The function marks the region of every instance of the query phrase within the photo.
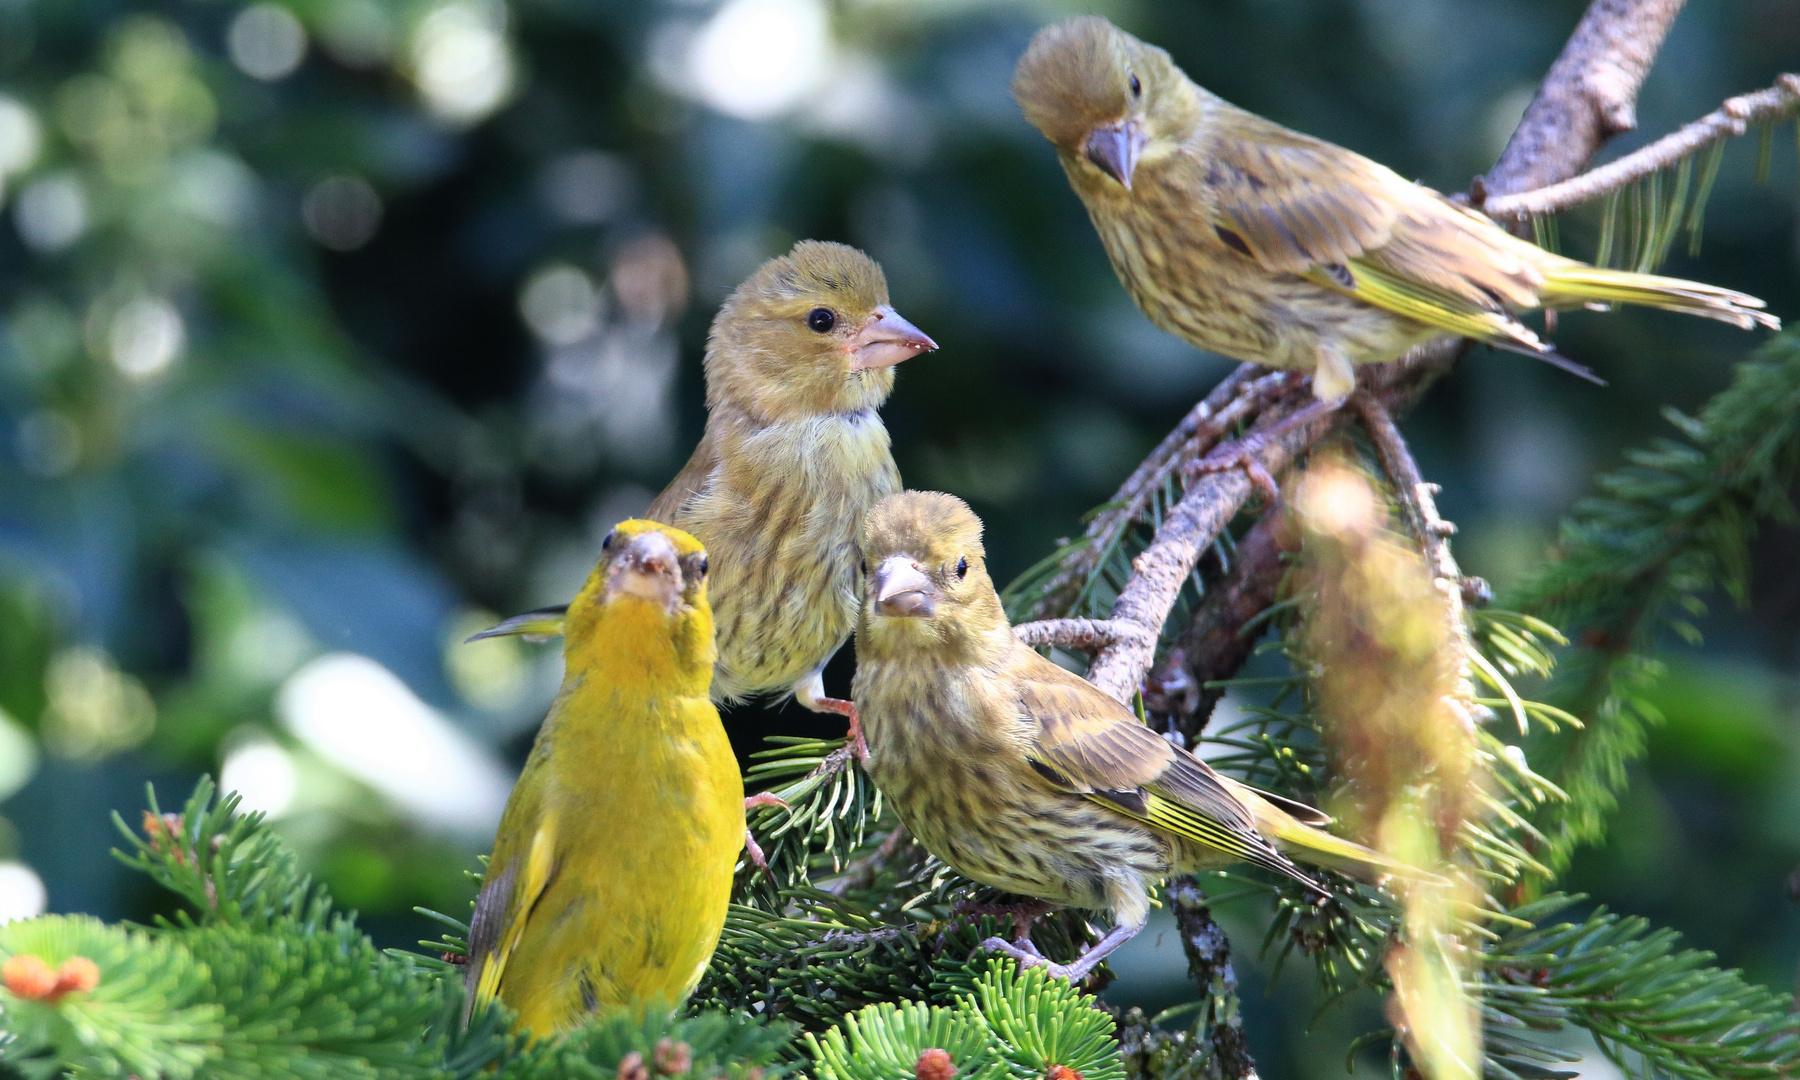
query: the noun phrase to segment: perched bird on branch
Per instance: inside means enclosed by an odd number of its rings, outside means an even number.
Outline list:
[[[982,884],[1059,904],[1111,912],[1113,929],[1074,964],[1050,966],[1053,973],[1078,980],[1144,926],[1154,882],[1167,876],[1246,860],[1323,891],[1288,855],[1367,875],[1407,872],[1381,854],[1318,829],[1331,820],[1311,807],[1237,783],[1144,726],[1121,702],[1035,652],[1014,635],[984,564],[980,521],[959,498],[939,493],[912,491],[887,498],[871,511],[862,535],[867,578],[856,642],[855,695],[869,749],[865,768],[916,838],[958,872]],[[983,943],[1030,964],[1045,962],[1026,938],[1014,943],[992,939]]]
[[[1394,360],[1414,345],[1450,333],[1541,358],[1592,380],[1592,372],[1564,358],[1516,317],[1517,311],[1629,303],[1703,316],[1744,328],[1780,326],[1758,298],[1702,283],[1592,266],[1553,254],[1508,233],[1492,220],[1345,148],[1298,133],[1234,106],[1193,83],[1163,51],[1092,15],[1051,25],[1037,33],[1017,65],[1012,89],[1027,118],[1053,144],[1072,186],[1084,203],[1123,284],[1154,324],[1202,348],[1242,361],[1311,373],[1319,401],[1339,401],[1354,388],[1354,365]]]
[[[679,1005],[708,965],[721,933],[745,825],[743,786],[736,760],[708,691],[716,655],[707,591],[708,553],[690,534],[651,521],[633,520],[620,523],[605,540],[598,565],[563,617],[567,675],[505,809],[473,915],[465,977],[470,1011],[497,996],[518,1013],[518,1025],[541,1037],[578,1023],[597,1009],[623,1004]]]
[[[855,627],[858,591],[856,541],[864,514],[881,498],[901,489],[886,430],[877,412],[894,387],[894,366],[937,345],[890,306],[885,276],[878,264],[854,247],[802,240],[789,254],[766,262],[725,301],[712,326],[705,359],[708,417],[704,435],[689,461],[644,515],[693,533],[711,553],[719,654],[711,695],[721,703],[790,692],[807,708],[847,715],[853,747],[862,744],[851,702],[825,697],[821,670]],[[496,629],[541,634],[556,632],[557,608],[522,615]]]

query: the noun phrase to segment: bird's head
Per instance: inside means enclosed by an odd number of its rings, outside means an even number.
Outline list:
[[[858,642],[880,652],[920,648],[970,651],[1008,640],[1011,630],[986,566],[981,523],[965,502],[949,494],[909,490],[883,499],[865,518],[861,547],[865,574]]]
[[[1200,107],[1197,91],[1164,50],[1148,45],[1098,16],[1079,16],[1043,28],[1034,37],[1016,66],[1012,88],[1026,118],[1056,147],[1072,177],[1089,190],[1130,191],[1139,162],[1147,155],[1180,142]]]
[[[894,366],[937,345],[889,305],[886,279],[879,265],[858,249],[835,243],[802,240],[789,254],[767,261],[727,299],[714,322],[709,339],[706,362],[709,405],[735,407],[765,420],[794,419],[877,408],[892,390]]]
[[[651,521],[633,519],[618,523],[603,541],[599,563],[569,607],[566,618],[567,649],[572,653],[599,646],[617,659],[641,654],[647,664],[671,657],[682,671],[704,671],[708,681],[715,658],[713,623],[706,590],[707,552],[697,539],[682,530]]]

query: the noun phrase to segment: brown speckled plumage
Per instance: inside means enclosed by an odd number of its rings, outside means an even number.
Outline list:
[[[1388,872],[1399,869],[1376,853],[1312,827],[1327,820],[1315,810],[1235,783],[1144,727],[1120,702],[1036,653],[1014,637],[984,564],[980,522],[960,499],[933,492],[905,492],[878,503],[864,527],[863,548],[869,571],[857,634],[857,667],[853,691],[870,753],[864,766],[906,825],[932,853],[977,882],[1065,905],[1110,911],[1120,928],[1142,925],[1152,884],[1170,874],[1247,860],[1309,882],[1285,853],[1340,867]],[[906,574],[930,600],[924,612],[894,615],[880,603],[881,591]]]
[[[1238,360],[1312,372],[1320,398],[1340,398],[1353,386],[1353,365],[1390,360],[1423,341],[1451,332],[1567,364],[1513,315],[1514,311],[1618,302],[1649,305],[1749,326],[1780,326],[1755,297],[1698,283],[1587,266],[1521,241],[1482,216],[1347,149],[1301,134],[1227,103],[1189,80],[1166,54],[1093,15],[1061,21],[1039,32],[1018,64],[1013,90],[1027,117],[1055,147],[1071,185],[1082,199],[1123,284],[1154,324],[1197,345]]]
[[[877,412],[894,385],[892,367],[855,370],[845,348],[851,334],[889,301],[881,268],[861,252],[843,245],[804,240],[790,254],[767,262],[728,298],[712,325],[705,361],[709,414],[704,436],[688,464],[644,515],[693,533],[708,549],[719,653],[712,694],[720,702],[789,690],[841,647],[854,626],[858,580],[857,532],[869,507],[901,486],[886,430]],[[806,325],[808,313],[822,306],[836,313],[833,330],[822,333]]]

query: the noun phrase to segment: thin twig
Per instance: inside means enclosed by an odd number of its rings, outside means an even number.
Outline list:
[[[1234,425],[1254,419],[1258,412],[1285,390],[1290,380],[1287,374],[1252,364],[1241,364],[1194,407],[1124,482],[1100,512],[1096,513],[1083,532],[1087,544],[1069,555],[1052,580],[1045,587],[1033,613],[1041,615],[1068,603],[1068,593],[1092,573],[1118,533],[1142,517],[1156,492],[1185,465],[1206,455]]]
[[[1440,516],[1434,501],[1437,485],[1426,483],[1388,408],[1372,395],[1361,393],[1352,398],[1352,404],[1368,433],[1384,470],[1394,485],[1409,530],[1413,533],[1437,587],[1444,597],[1444,616],[1451,639],[1457,643],[1458,680],[1455,698],[1448,703],[1465,726],[1472,729],[1474,722],[1474,693],[1471,658],[1476,654],[1468,628],[1464,598],[1464,581],[1450,548],[1449,538],[1456,528]]]
[[[1494,168],[1471,183],[1470,198],[1479,209],[1487,199],[1541,188],[1574,176],[1609,139],[1636,126],[1635,103],[1640,88],[1684,0],[1593,0],[1549,71]]]
[[[1786,118],[1800,108],[1800,75],[1782,74],[1770,88],[1730,98],[1720,108],[1666,136],[1619,159],[1559,183],[1524,192],[1488,197],[1482,209],[1492,217],[1522,218],[1555,213],[1601,197],[1653,173],[1672,166],[1715,140],[1743,135],[1751,123],[1770,122]]]
[[[1407,525],[1417,538],[1434,578],[1456,583],[1460,603],[1460,572],[1450,550],[1449,537],[1455,533],[1455,526],[1443,519],[1436,508],[1434,495],[1439,486],[1424,481],[1410,451],[1386,407],[1369,395],[1359,394],[1352,401],[1370,437],[1384,470],[1394,484]]]

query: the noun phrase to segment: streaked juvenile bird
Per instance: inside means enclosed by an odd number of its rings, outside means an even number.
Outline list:
[[[474,911],[465,976],[469,1011],[497,996],[518,1013],[518,1026],[545,1037],[609,1006],[657,1004],[673,1008],[686,998],[709,962],[721,933],[745,827],[743,786],[737,763],[708,690],[716,654],[707,590],[708,554],[690,534],[651,521],[620,523],[605,540],[600,562],[563,617],[567,674],[504,812]]]
[[[730,702],[790,692],[809,709],[842,713],[851,719],[851,744],[861,744],[852,703],[824,696],[822,669],[855,627],[858,591],[857,534],[868,508],[901,487],[887,431],[877,412],[894,387],[894,366],[937,345],[892,308],[882,268],[865,254],[842,244],[802,240],[789,254],[767,261],[726,300],[712,326],[705,358],[708,416],[704,435],[686,465],[644,515],[693,533],[710,551],[720,656],[711,690],[715,701]],[[555,608],[509,621],[520,633],[555,633]]]
[[[1083,201],[1123,285],[1154,324],[1200,347],[1242,361],[1311,373],[1319,400],[1339,401],[1354,387],[1354,365],[1394,360],[1414,345],[1451,333],[1542,358],[1591,379],[1591,372],[1565,359],[1516,317],[1517,311],[1629,303],[1707,317],[1743,328],[1780,326],[1758,298],[1702,283],[1596,267],[1555,255],[1510,234],[1489,219],[1348,149],[1296,132],[1228,103],[1192,82],[1165,53],[1093,15],[1047,26],[1034,37],[1016,68],[1012,89],[1027,118],[1052,143],[1074,190]]]
[[[981,522],[959,498],[935,492],[910,491],[884,499],[869,515],[862,538],[868,573],[857,635],[854,692],[869,750],[865,768],[908,828],[930,852],[973,881],[1053,903],[1110,912],[1113,928],[1074,964],[1050,966],[1053,973],[1078,980],[1146,923],[1152,886],[1166,876],[1247,860],[1321,890],[1288,856],[1368,875],[1406,872],[1381,854],[1317,828],[1331,820],[1308,806],[1234,782],[1150,730],[1117,700],[1035,652],[1013,634],[985,565]],[[1028,940],[1012,943],[992,939],[983,943],[1029,964],[1044,963]]]

